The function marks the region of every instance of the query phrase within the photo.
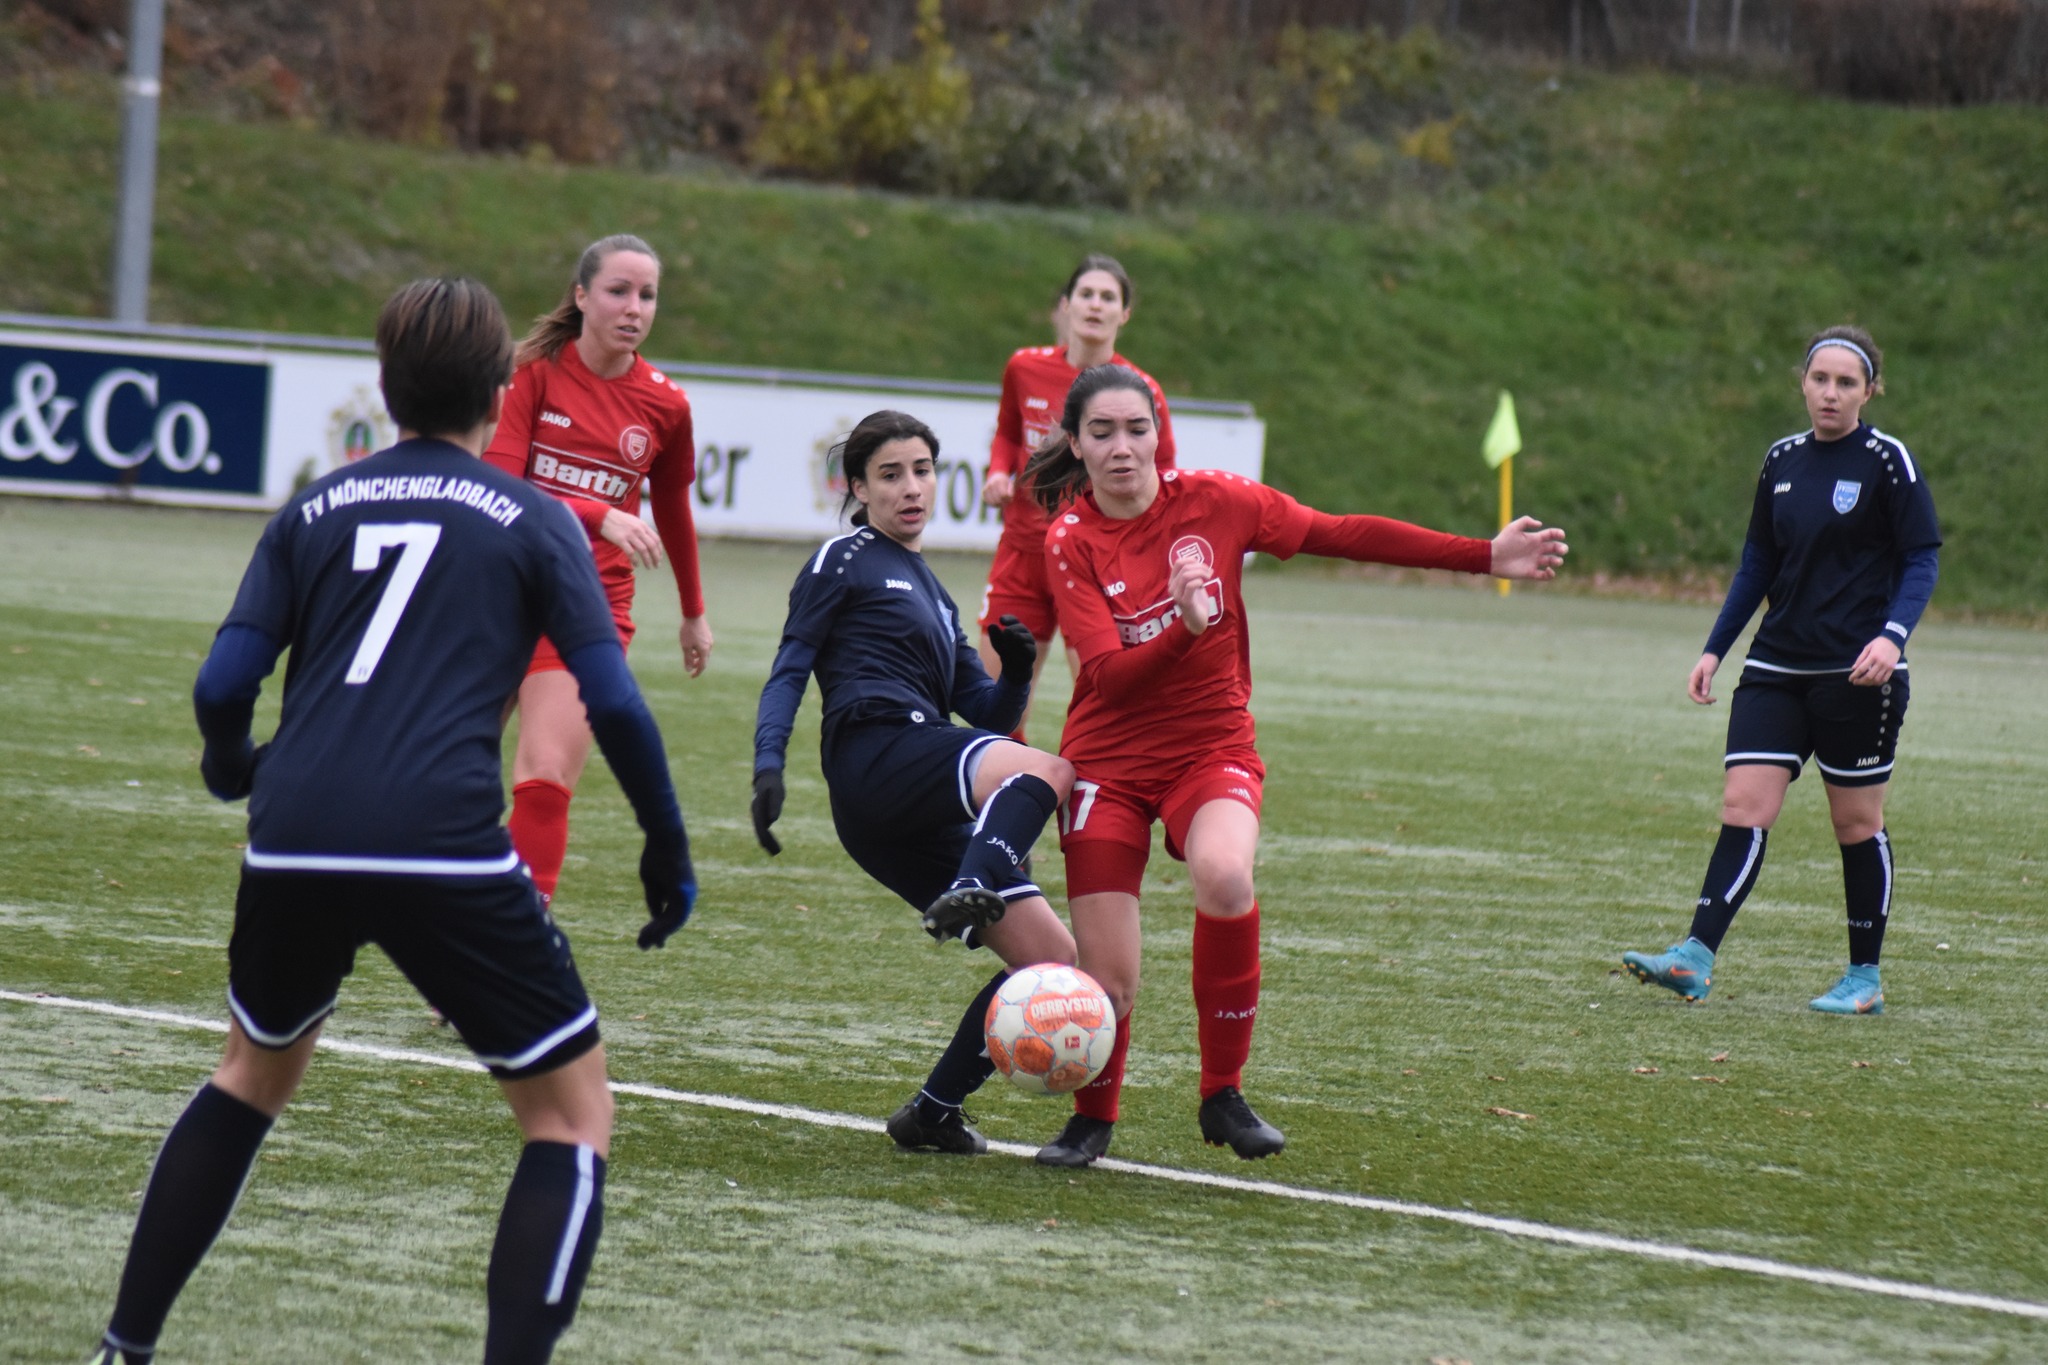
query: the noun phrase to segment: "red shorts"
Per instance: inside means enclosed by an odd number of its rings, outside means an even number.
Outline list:
[[[633,581],[629,576],[624,583],[622,593],[609,578],[604,582],[622,650],[629,647],[636,630],[630,614],[633,595]],[[543,635],[537,643],[536,649],[527,671],[527,676],[549,671],[566,671],[566,665],[550,640]]]
[[[1031,551],[1018,538],[1006,535],[998,544],[981,601],[979,623],[983,630],[1004,615],[1012,615],[1029,628],[1036,639],[1049,640],[1056,634],[1058,625],[1055,604],[1047,578],[1042,545]]]
[[[1073,790],[1060,812],[1060,842],[1066,861],[1068,898],[1110,891],[1137,895],[1149,855],[1151,824],[1156,820],[1165,824],[1167,853],[1183,861],[1185,839],[1195,814],[1207,803],[1219,800],[1236,800],[1258,815],[1262,804],[1264,766],[1255,751],[1248,749],[1223,750],[1196,758],[1170,779],[1135,783],[1077,775]]]

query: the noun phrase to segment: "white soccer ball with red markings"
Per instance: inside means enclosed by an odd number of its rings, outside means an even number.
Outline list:
[[[1077,968],[1049,963],[1017,969],[1001,984],[985,1017],[988,1053],[997,1070],[1022,1090],[1034,1094],[1068,1094],[1095,1079],[1108,1062],[1115,1042],[1116,1024],[1111,1001],[1099,982]]]

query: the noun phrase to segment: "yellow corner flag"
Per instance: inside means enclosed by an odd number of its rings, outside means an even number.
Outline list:
[[[1500,525],[1503,530],[1512,522],[1512,458],[1523,448],[1511,393],[1502,390],[1496,412],[1482,442],[1482,454],[1489,466],[1498,470],[1500,477]],[[1510,594],[1511,583],[1505,578],[1498,580],[1498,592],[1504,597]]]
[[[1502,390],[1497,409],[1482,443],[1482,453],[1489,467],[1496,469],[1521,450],[1522,444],[1512,396],[1508,391]]]

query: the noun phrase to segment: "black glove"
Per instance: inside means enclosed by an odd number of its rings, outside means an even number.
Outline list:
[[[765,767],[754,774],[751,811],[754,830],[760,846],[772,856],[780,853],[782,846],[770,830],[782,812],[786,794],[782,770]]]
[[[698,893],[686,838],[649,837],[643,850],[640,872],[650,917],[638,934],[638,945],[644,951],[660,946],[690,919]]]
[[[1014,685],[1030,686],[1037,654],[1037,644],[1031,632],[1014,615],[1002,615],[997,622],[987,627],[989,641],[1000,662],[1002,679]]]
[[[224,756],[210,745],[203,750],[200,762],[202,780],[211,794],[223,801],[234,801],[247,797],[252,790],[254,774],[259,758],[268,745],[257,748],[248,736],[243,737],[239,751]]]

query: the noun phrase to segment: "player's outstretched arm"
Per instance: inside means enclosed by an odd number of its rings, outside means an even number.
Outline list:
[[[264,632],[247,626],[227,625],[218,634],[195,682],[193,696],[196,720],[205,742],[200,765],[202,778],[211,794],[224,801],[238,800],[250,794],[258,753],[251,736],[253,712],[263,679],[271,673],[283,646]]]
[[[1493,576],[1509,579],[1546,580],[1554,578],[1569,549],[1562,528],[1546,527],[1535,517],[1524,516],[1513,521],[1493,538],[1491,572]]]
[[[593,736],[632,806],[646,839],[640,869],[650,917],[637,939],[642,950],[660,946],[691,917],[698,892],[686,832],[657,726],[625,664],[624,653],[615,638],[586,645],[564,654],[564,662],[578,683]]]

